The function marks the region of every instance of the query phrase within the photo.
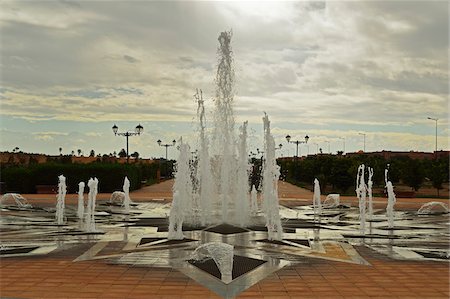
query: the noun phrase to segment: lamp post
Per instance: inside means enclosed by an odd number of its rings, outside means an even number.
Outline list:
[[[126,138],[126,149],[127,163],[129,163],[129,140],[128,140],[130,136],[140,135],[143,132],[144,128],[139,124],[136,126],[135,131],[136,132],[128,132],[130,131],[122,132],[118,133],[118,128],[115,123],[114,126],[112,128],[113,131],[116,136],[125,136]]]
[[[318,143],[313,143],[313,145],[316,145],[316,154],[320,153],[319,152],[319,147]]]
[[[366,152],[366,134],[364,133],[358,133],[358,134],[363,136],[363,151]]]
[[[435,121],[435,158],[437,158],[437,124],[438,120],[439,119],[435,118],[428,117],[427,119]]]
[[[298,148],[299,144],[305,143],[306,145],[307,141],[308,143],[309,137],[307,134],[304,138],[306,140],[302,141],[297,140],[295,141],[291,141],[291,137],[292,136],[288,135],[287,134],[286,139],[288,143],[292,143],[296,144],[296,156],[298,159]]]
[[[171,144],[162,144],[162,142],[163,141],[159,140],[157,142],[159,146],[162,146],[166,148],[165,150],[166,154],[166,158],[165,156],[166,162],[168,158],[168,147],[174,146],[176,144],[176,140],[173,140]]]
[[[338,138],[343,140],[343,153],[345,153],[345,137],[338,137]]]
[[[331,154],[330,147],[330,141],[326,141],[324,142],[328,144],[328,153]]]
[[[169,175],[167,173],[168,171],[168,147],[174,146],[176,144],[176,140],[175,139],[169,144],[163,144],[161,140],[159,140],[161,139],[157,140],[158,145],[161,146],[165,147],[165,168],[166,172],[165,177]]]

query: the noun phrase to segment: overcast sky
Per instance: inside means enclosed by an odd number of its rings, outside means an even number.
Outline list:
[[[294,155],[295,145],[286,145],[284,137],[289,133],[295,140],[309,134],[309,153],[315,153],[319,146],[324,152],[342,150],[345,142],[346,153],[363,149],[363,133],[366,134],[366,150],[434,151],[435,122],[426,117],[438,118],[438,149],[448,149],[448,94],[449,2],[414,1],[250,2],[214,2],[76,1],[62,0],[58,1],[2,1],[0,11],[1,55],[0,72],[1,151],[11,151],[15,146],[26,152],[57,154],[60,146],[66,154],[80,149],[87,155],[92,148],[98,153],[111,153],[125,147],[125,137],[114,137],[111,128],[115,122],[121,131],[133,129],[140,122],[146,131],[141,137],[130,137],[130,152],[138,151],[143,157],[161,157],[165,151],[156,144],[156,140],[170,141],[181,136],[192,141],[196,108],[193,96],[197,87],[202,89],[210,112],[213,104],[215,67],[217,63],[217,37],[221,31],[232,29],[236,77],[235,113],[238,122],[249,120],[252,131],[250,146],[253,151],[261,145],[262,117],[265,110],[269,115],[276,141],[285,145],[279,155]],[[301,146],[302,155],[308,150],[306,146]]]

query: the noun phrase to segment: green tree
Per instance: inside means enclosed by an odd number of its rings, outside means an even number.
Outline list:
[[[425,177],[424,170],[421,164],[422,164],[420,160],[407,158],[409,159],[406,159],[402,166],[401,177],[404,183],[413,189],[413,190],[418,191],[420,188],[422,184]]]
[[[123,158],[127,157],[127,153],[126,153],[125,149],[120,149],[122,150],[118,153],[119,157]]]

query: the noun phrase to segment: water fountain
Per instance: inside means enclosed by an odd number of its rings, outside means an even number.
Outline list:
[[[1,197],[0,202],[1,205],[10,205],[14,203],[18,208],[32,208],[32,205],[28,203],[28,202],[21,194],[15,193],[6,193]]]
[[[373,216],[373,195],[372,191],[373,183],[373,168],[369,167],[367,167],[368,173],[369,174],[368,179],[367,189],[368,199],[368,216],[369,220],[371,220]]]
[[[258,211],[257,193],[257,191],[254,184],[252,187],[250,195],[251,209],[251,213],[252,215],[256,215]]]
[[[96,178],[92,179],[91,177],[88,182],[89,191],[88,196],[88,201],[85,218],[85,227],[86,231],[90,232],[94,232],[95,230],[95,214],[96,198],[98,191],[98,179]]]
[[[59,181],[58,186],[58,191],[56,209],[56,220],[58,225],[62,225],[64,222],[65,199],[65,198],[67,190],[66,185],[66,179],[63,175],[59,175],[61,176],[58,176]]]
[[[191,216],[194,212],[190,209],[192,202],[192,184],[190,167],[189,162],[190,158],[190,147],[180,139],[179,149],[180,153],[176,165],[175,180],[173,188],[173,199],[169,217],[169,226],[168,239],[180,240],[184,238],[182,231],[182,225],[185,218]]]
[[[327,208],[336,208],[340,206],[340,194],[328,194],[322,204],[322,207]]]
[[[322,210],[321,201],[321,194],[319,181],[316,177],[314,180],[314,186],[313,205],[315,217],[317,214],[317,216],[321,214]]]
[[[263,173],[262,180],[262,189],[263,209],[266,219],[266,226],[268,230],[268,240],[281,240],[283,231],[281,223],[279,211],[278,190],[278,181],[280,174],[280,167],[276,164],[275,151],[275,143],[270,131],[270,122],[267,114],[263,117],[264,129],[264,161],[262,173]]]
[[[394,206],[396,201],[396,197],[395,195],[393,186],[391,181],[388,180],[388,169],[386,169],[385,172],[385,177],[386,187],[388,198],[388,203],[386,209],[386,213],[388,220],[388,227],[393,229],[394,225]]]
[[[206,121],[204,103],[202,91],[197,90],[195,97],[198,105],[197,114],[199,125],[199,151],[196,169],[191,169],[189,162],[190,155],[187,144],[180,145],[180,155],[178,159],[177,168],[173,190],[174,198],[169,219],[169,238],[174,239],[184,238],[181,230],[183,221],[196,226],[198,221],[203,225],[226,223],[237,225],[243,227],[250,225],[257,206],[256,201],[249,201],[249,177],[250,169],[247,144],[248,135],[247,131],[248,123],[244,122],[239,128],[239,135],[235,130],[235,124],[233,108],[234,88],[234,74],[230,32],[222,32],[219,37],[219,46],[218,50],[219,58],[216,79],[215,109],[213,115],[213,126],[209,141],[206,135]],[[263,171],[263,206],[269,230],[270,239],[280,239],[282,230],[278,207],[277,181],[279,176],[279,170],[275,158],[275,148],[273,138],[270,133],[270,123],[267,115],[263,118],[264,124],[265,154],[265,163]],[[195,181],[195,188],[191,183]]]
[[[84,182],[80,182],[79,184],[78,197],[78,203],[77,216],[79,219],[83,219],[84,215],[84,192],[85,184]]]
[[[367,187],[365,183],[365,177],[364,179],[365,169],[365,165],[363,164],[358,167],[358,169],[356,183],[356,192],[359,204],[360,217],[360,232],[361,234],[365,234],[365,224],[366,204],[366,199]]]
[[[444,214],[449,212],[449,209],[447,205],[441,202],[429,202],[424,204],[418,209],[418,210],[417,214],[422,215],[431,215]]]
[[[218,267],[221,274],[221,280],[227,283],[232,281],[233,255],[234,246],[225,243],[215,242],[212,242],[203,244],[196,248],[191,257],[194,261],[203,261],[207,259],[212,258]]]
[[[125,177],[124,182],[123,188],[124,196],[123,206],[125,207],[125,213],[129,213],[130,209],[130,204],[131,200],[129,194],[130,183],[127,177]]]

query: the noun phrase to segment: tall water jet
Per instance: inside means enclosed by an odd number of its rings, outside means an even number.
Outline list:
[[[365,175],[365,168],[364,164],[363,164],[358,167],[358,170],[356,182],[356,192],[359,203],[360,217],[359,215],[360,221],[360,232],[361,234],[365,234],[365,225],[366,203],[366,196],[367,188],[365,182],[364,173]]]
[[[388,169],[386,169],[385,172],[385,176],[386,188],[388,197],[388,201],[386,209],[386,213],[388,220],[388,227],[393,229],[394,225],[394,207],[396,200],[396,198],[392,182],[388,180]]]
[[[218,173],[217,184],[219,187],[219,198],[221,205],[222,222],[227,222],[229,219],[228,215],[230,202],[235,202],[231,199],[235,196],[236,185],[235,175],[237,168],[235,155],[234,116],[233,110],[234,88],[234,75],[233,60],[231,46],[231,32],[222,32],[218,39],[219,43],[218,54],[219,58],[217,71],[215,80],[216,86],[214,120],[215,124],[213,137],[217,157],[220,158],[216,160]]]
[[[85,218],[85,229],[89,232],[94,232],[95,230],[95,215],[96,197],[98,193],[98,179],[96,178],[92,179],[91,177],[88,182],[89,191],[88,196],[88,201]]]
[[[237,184],[236,195],[234,199],[235,215],[235,222],[242,226],[247,225],[249,218],[249,203],[248,199],[249,185],[248,186],[249,178],[249,174],[250,166],[248,158],[247,141],[247,127],[248,123],[246,120],[240,128],[239,142],[238,147],[238,166],[236,180],[237,178]]]
[[[276,164],[275,151],[275,143],[270,131],[270,122],[267,114],[263,117],[264,129],[264,160],[262,181],[263,185],[262,189],[263,207],[266,218],[266,224],[268,231],[268,240],[282,240],[282,231],[283,231],[280,218],[278,200],[278,180],[280,173],[280,167]]]
[[[313,201],[314,215],[320,215],[322,211],[321,200],[321,194],[319,181],[316,177],[314,180],[314,190]]]
[[[125,209],[125,213],[129,213],[130,209],[130,204],[131,200],[129,194],[130,182],[126,176],[124,180],[123,190],[124,194],[124,198],[123,205]]]
[[[257,189],[256,191],[255,185],[252,185],[252,189],[250,195],[251,209],[251,213],[252,215],[256,215],[258,211],[257,193]]]
[[[84,215],[84,193],[85,183],[83,182],[81,182],[77,185],[79,186],[78,193],[78,203],[77,216],[79,219],[83,219]]]
[[[200,221],[202,225],[212,222],[212,213],[216,202],[212,199],[216,198],[214,192],[212,171],[211,170],[211,161],[209,153],[209,143],[206,134],[206,120],[204,102],[202,92],[202,90],[197,90],[195,97],[198,105],[197,110],[197,115],[199,123],[199,149],[197,165],[197,178],[199,183],[198,190],[199,196]]]
[[[169,224],[168,239],[176,240],[180,240],[184,238],[182,231],[182,225],[186,215],[192,215],[192,182],[189,162],[190,160],[190,148],[188,144],[184,143],[181,138],[179,147],[180,151],[176,165],[175,180],[173,188],[173,199],[169,217]]]
[[[63,175],[59,175],[61,176],[58,176],[59,181],[58,186],[57,205],[56,206],[56,220],[58,225],[62,225],[64,222],[65,199],[65,198],[67,190],[66,183],[66,179]]]

